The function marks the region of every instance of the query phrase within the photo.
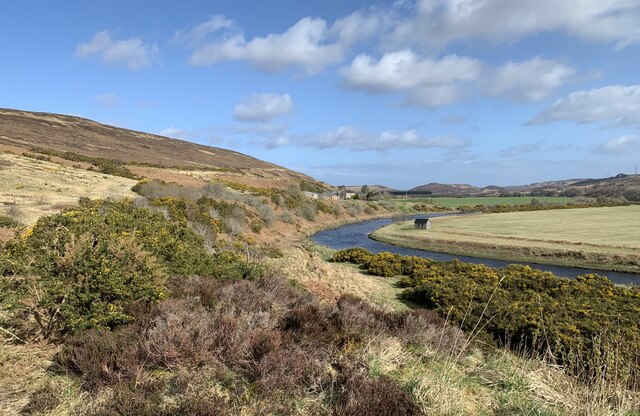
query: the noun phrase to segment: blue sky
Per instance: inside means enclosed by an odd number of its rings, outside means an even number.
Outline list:
[[[115,125],[237,150],[311,175],[332,184],[382,184],[404,189],[430,182],[509,185],[576,177],[598,177],[631,172],[640,160],[640,0],[457,0],[353,1],[333,0],[320,2],[247,0],[171,2],[165,1],[54,2],[26,0],[4,4],[0,24],[0,107],[72,114]]]

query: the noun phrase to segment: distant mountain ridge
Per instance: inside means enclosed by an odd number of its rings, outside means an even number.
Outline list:
[[[412,188],[407,192],[414,193],[423,193],[435,196],[506,196],[511,195],[534,196],[560,196],[577,197],[581,196],[590,197],[623,197],[632,201],[640,201],[640,175],[619,174],[612,177],[595,179],[581,178],[540,182],[525,185],[507,186],[498,186],[492,185],[484,187],[477,187],[466,184],[452,184],[430,183]]]

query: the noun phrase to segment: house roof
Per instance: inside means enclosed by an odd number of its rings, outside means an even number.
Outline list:
[[[430,221],[430,219],[428,218],[418,218],[416,219],[415,219],[414,223],[425,223]]]

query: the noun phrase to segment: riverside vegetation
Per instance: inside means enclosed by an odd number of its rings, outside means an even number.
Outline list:
[[[249,237],[279,221],[269,200],[219,187],[191,188],[144,180],[133,189],[142,196],[134,200],[112,201],[81,200],[79,205],[39,220],[18,237],[3,244],[0,253],[0,327],[5,338],[0,353],[2,365],[28,366],[27,362],[13,361],[27,352],[19,346],[55,351],[48,371],[25,389],[31,393],[24,397],[11,394],[9,374],[0,371],[0,396],[5,414],[88,414],[92,415],[185,414],[423,414],[423,407],[401,382],[375,368],[375,358],[384,346],[377,345],[382,340],[407,353],[418,346],[438,353],[453,351],[461,332],[430,311],[385,312],[347,295],[328,305],[263,265],[270,256],[278,256],[277,250],[259,246]],[[275,206],[280,204],[295,217],[307,222],[318,209],[338,213],[374,209],[371,204],[347,205],[302,199],[299,188],[272,194]],[[5,220],[3,226],[14,226],[16,222]]]
[[[0,254],[0,327],[5,338],[0,347],[0,410],[7,414],[166,415],[257,414],[409,415],[432,414],[622,414],[637,408],[637,396],[628,387],[633,387],[636,369],[612,373],[608,365],[613,356],[605,353],[606,372],[590,366],[587,374],[568,375],[538,360],[527,359],[486,345],[491,336],[502,333],[506,315],[492,326],[471,327],[470,323],[494,315],[494,308],[482,313],[479,308],[493,287],[490,283],[480,291],[468,278],[464,287],[437,287],[444,295],[439,304],[425,302],[424,281],[420,281],[410,298],[431,308],[381,308],[346,293],[328,300],[308,290],[278,267],[268,266],[288,249],[258,244],[254,239],[290,221],[308,222],[309,212],[323,213],[322,203],[338,215],[375,210],[375,204],[361,202],[346,204],[303,200],[297,188],[254,195],[215,185],[197,188],[144,180],[134,187],[139,197],[118,202],[82,199],[79,205],[40,220],[3,245]],[[387,276],[408,273],[401,281],[404,286],[420,276],[419,270],[435,272],[436,264],[384,255],[374,256],[359,250],[336,253],[335,258],[366,263],[370,273]],[[468,272],[467,265],[448,268],[449,282]],[[543,351],[539,332],[533,343],[520,343],[530,351]],[[626,300],[619,290],[598,282],[614,299]],[[332,275],[338,270],[310,264],[311,269]],[[506,288],[493,298],[510,305]],[[564,331],[546,322],[553,337]],[[572,349],[561,358],[583,357]],[[609,344],[595,343],[604,353]],[[459,311],[448,313],[448,308],[455,304]],[[537,317],[533,312],[518,322]],[[467,296],[458,300],[458,289]],[[484,280],[495,283],[494,274]]]
[[[526,355],[544,358],[562,366],[566,371],[591,384],[605,383],[634,391],[640,387],[640,289],[615,285],[605,278],[597,275],[586,275],[570,280],[524,266],[513,265],[500,269],[454,261],[444,262],[383,252],[374,255],[360,248],[337,251],[333,256],[333,261],[358,263],[373,275],[387,277],[403,275],[398,284],[404,288],[403,297],[435,311],[479,339],[516,350]]]

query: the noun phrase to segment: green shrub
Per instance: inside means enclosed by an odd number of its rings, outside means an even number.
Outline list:
[[[300,216],[305,219],[309,221],[314,221],[316,217],[317,213],[317,211],[315,203],[311,201],[305,201],[300,207],[298,211],[297,211]]]
[[[16,227],[20,225],[20,223],[11,217],[5,216],[0,215],[0,227]]]
[[[299,186],[300,190],[305,191],[317,193],[321,193],[326,191],[328,189],[322,185],[318,183],[306,181],[307,180],[301,180]]]
[[[283,195],[284,201],[284,205],[289,209],[295,209],[300,208],[304,205],[307,200],[307,198],[297,185],[292,185],[285,191]]]
[[[285,211],[279,216],[279,220],[284,223],[289,224],[294,224],[296,223],[296,219],[294,215],[290,212],[289,211]]]
[[[337,262],[350,262],[359,264],[363,264],[367,263],[370,259],[372,255],[369,251],[359,247],[341,250],[334,253],[332,257],[332,261]]]
[[[373,275],[385,277],[393,277],[402,274],[403,270],[401,256],[387,252],[382,252],[372,256],[366,264],[367,270]]]
[[[88,163],[94,165],[87,170],[93,170],[97,169],[101,173],[133,179],[138,179],[138,176],[125,167],[126,162],[119,160],[88,156],[73,152],[61,152],[47,149],[35,148],[32,151],[51,156],[56,156],[71,161]],[[40,158],[36,155],[33,155],[33,157]]]
[[[223,252],[215,256],[208,253],[203,245],[203,239],[180,221],[171,221],[158,214],[145,209],[134,208],[131,202],[105,202],[82,199],[80,207],[70,209],[56,215],[41,218],[23,237],[9,242],[0,254],[0,308],[5,310],[4,319],[27,337],[46,338],[61,336],[86,328],[95,327],[113,328],[134,319],[125,310],[135,302],[151,303],[163,297],[165,275],[179,276],[200,275],[233,278],[252,278],[262,270],[243,261],[239,255]]]

